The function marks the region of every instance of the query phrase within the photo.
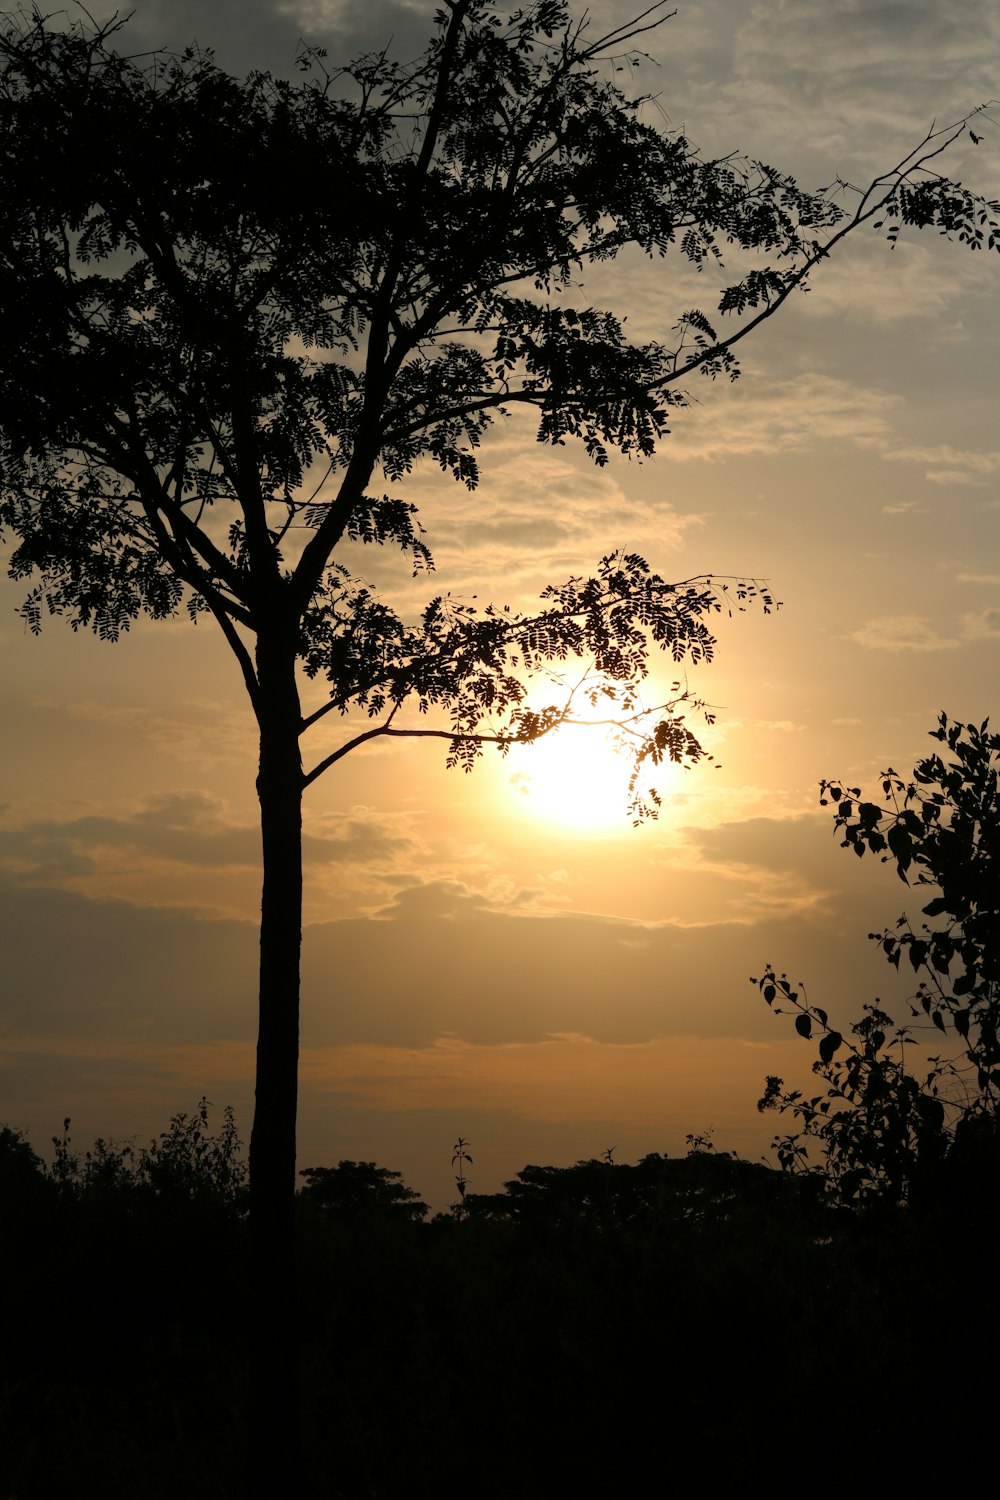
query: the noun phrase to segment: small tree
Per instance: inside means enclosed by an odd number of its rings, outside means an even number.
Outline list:
[[[881,775],[882,804],[863,800],[860,789],[835,781],[820,782],[820,805],[833,805],[835,829],[843,834],[842,845],[861,857],[868,850],[895,867],[902,882],[936,891],[921,909],[926,920],[915,927],[904,912],[893,929],[869,934],[897,970],[904,955],[920,982],[910,1004],[911,1017],[959,1040],[958,1056],[933,1059],[923,1083],[906,1068],[905,1049],[914,1039],[909,1025],[890,1032],[894,1020],[875,1002],[852,1028],[854,1043],[830,1026],[827,1013],[809,1002],[770,967],[756,984],[777,1014],[789,1007],[796,1012],[795,1028],[802,1037],[821,1036],[814,1071],[828,1084],[827,1094],[808,1099],[798,1091],[785,1091],[781,1078],[769,1078],[760,1107],[791,1111],[803,1124],[803,1132],[775,1142],[783,1166],[793,1168],[807,1161],[807,1141],[819,1142],[831,1186],[846,1200],[886,1194],[905,1198],[918,1171],[942,1156],[954,1129],[968,1133],[982,1121],[994,1128],[1000,1101],[1000,868],[1000,736],[983,725],[950,723],[943,712],[930,736],[947,748],[920,760],[907,782],[891,768]]]
[[[420,1223],[430,1211],[417,1192],[403,1183],[401,1172],[378,1167],[374,1163],[343,1160],[334,1168],[315,1167],[303,1169],[299,1174],[307,1181],[300,1193],[301,1199],[324,1213],[335,1217],[358,1218],[383,1217],[413,1223]]]
[[[615,720],[630,733],[638,768],[702,754],[684,714],[685,691],[647,711],[640,692],[652,651],[697,662],[713,654],[708,618],[732,597],[712,578],[668,583],[636,555],[606,557],[592,576],[552,586],[529,616],[437,598],[404,620],[351,573],[342,558],[347,542],[399,548],[419,574],[433,565],[412,506],[395,488],[424,459],[474,490],[480,446],[496,416],[523,406],[537,413],[540,442],[581,441],[594,462],[652,452],[695,375],[736,377],[735,346],[788,300],[839,241],[866,222],[933,227],[977,245],[993,238],[992,209],[936,172],[936,159],[967,123],[932,134],[859,197],[852,214],[750,158],[704,161],[681,133],[660,134],[605,76],[605,59],[627,54],[668,16],[660,0],[636,20],[595,38],[561,0],[543,0],[506,17],[487,0],[447,0],[426,53],[407,65],[375,53],[331,74],[319,52],[304,52],[299,83],[260,74],[233,80],[201,52],[131,59],[117,51],[121,21],[53,30],[40,15],[7,17],[0,33],[0,520],[17,539],[12,575],[35,580],[23,612],[34,631],[47,611],[112,641],[139,616],[211,615],[235,657],[258,724],[263,873],[256,1103],[250,1150],[259,1390],[255,1476],[264,1491],[286,1485],[294,1401],[291,1285],[298,1049],[302,794],[340,759],[377,737],[439,737],[452,764],[468,769],[483,746],[530,742],[575,719]],[[699,267],[728,245],[759,253],[761,262],[721,291],[718,307],[734,324],[724,338],[703,311],[681,307],[664,342],[631,343],[614,313],[573,303],[579,272],[633,245],[658,258],[672,251]],[[367,722],[306,767],[302,742],[319,722],[351,711]],[[751,583],[734,589],[736,605],[771,596]],[[303,707],[304,678],[323,684],[318,706]],[[576,659],[577,692],[559,665]],[[538,699],[526,696],[531,677],[547,683]]]
[[[798,1090],[787,1090],[781,1077],[769,1076],[757,1109],[790,1113],[802,1126],[801,1131],[777,1137],[772,1144],[784,1171],[795,1172],[821,1169],[830,1195],[839,1203],[853,1204],[876,1200],[903,1201],[918,1171],[941,1158],[946,1147],[944,1106],[934,1093],[931,1079],[924,1087],[906,1066],[905,1049],[912,1039],[906,1027],[893,1030],[893,1018],[876,1004],[863,1006],[862,1019],[852,1025],[849,1039],[830,1025],[826,1010],[809,1003],[804,991],[768,966],[761,980],[754,979],[775,1014],[794,1012],[796,1032],[806,1039],[819,1035],[819,1056],[812,1071],[827,1084],[825,1092],[811,1097]],[[809,1143],[817,1144],[823,1160],[819,1165],[810,1158]]]
[[[945,746],[945,756],[937,752],[919,761],[906,783],[891,767],[880,779],[884,805],[862,801],[860,790],[835,782],[821,782],[821,805],[835,804],[835,828],[844,834],[842,845],[861,857],[867,849],[895,867],[902,882],[937,891],[922,909],[923,920],[915,930],[905,913],[893,929],[869,935],[898,970],[903,955],[920,979],[912,1007],[913,1017],[926,1016],[942,1034],[954,1033],[964,1045],[964,1068],[941,1067],[958,1087],[952,1095],[968,1111],[996,1113],[1000,1099],[1000,802],[998,795],[1000,734],[990,733],[988,719],[980,725],[951,723],[943,712],[930,736]]]

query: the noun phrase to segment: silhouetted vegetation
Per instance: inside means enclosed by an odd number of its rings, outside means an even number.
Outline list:
[[[0,1273],[5,1294],[0,1360],[0,1494],[18,1496],[163,1494],[231,1492],[231,1465],[244,1431],[239,1395],[245,1384],[245,1166],[231,1111],[216,1134],[210,1130],[206,1100],[192,1115],[177,1114],[163,1134],[146,1147],[100,1140],[84,1155],[74,1150],[66,1121],[47,1168],[16,1132],[0,1131]]]
[[[301,1190],[301,1200],[326,1216],[336,1216],[341,1219],[378,1217],[418,1222],[425,1218],[429,1210],[417,1193],[403,1184],[399,1172],[377,1167],[374,1163],[343,1160],[334,1168],[306,1168],[300,1174],[308,1184]]]
[[[795,1012],[795,1029],[803,1038],[819,1037],[819,1057],[812,1070],[827,1086],[813,1098],[785,1088],[780,1078],[769,1077],[759,1108],[790,1112],[803,1128],[773,1143],[786,1171],[821,1171],[827,1192],[846,1203],[876,1198],[895,1202],[944,1192],[960,1173],[1000,1169],[997,1105],[1000,1098],[1000,736],[983,725],[951,723],[943,712],[930,736],[946,748],[919,761],[907,782],[891,768],[880,776],[883,804],[862,800],[861,789],[823,780],[820,805],[833,804],[843,846],[862,858],[867,850],[894,866],[903,883],[935,892],[921,909],[926,920],[915,927],[904,912],[893,929],[868,934],[897,970],[904,956],[920,982],[909,1003],[911,1023],[899,1026],[878,1001],[866,1006],[846,1037],[830,1023],[829,1014],[770,966],[756,983],[776,1014]],[[906,1065],[919,1023],[958,1043],[953,1055],[933,1057],[920,1078]]]
[[[940,1459],[926,1441],[932,1362],[938,1341],[960,1349],[961,1381],[946,1373],[966,1431],[987,1431],[994,1404],[989,1336],[998,1311],[991,1222],[1000,1152],[996,1115],[998,735],[941,717],[933,734],[944,750],[918,762],[911,780],[884,773],[881,806],[838,782],[822,784],[846,848],[876,853],[923,893],[922,921],[871,934],[894,965],[904,956],[919,979],[909,1018],[958,1039],[957,1054],[916,1075],[906,1067],[911,1026],[898,1027],[876,1002],[846,1034],[771,967],[758,982],[771,1008],[793,1014],[799,1035],[817,1041],[824,1092],[809,1100],[770,1079],[764,1103],[793,1112],[802,1129],[776,1142],[783,1171],[739,1159],[694,1136],[683,1159],[652,1152],[633,1165],[604,1154],[566,1167],[527,1165],[496,1194],[471,1191],[469,1142],[460,1136],[451,1154],[459,1202],[435,1218],[398,1172],[361,1160],[304,1168],[297,1203],[297,1282],[306,1495],[320,1497],[475,1493],[476,1497],[641,1494],[660,1470],[710,1464],[714,1484],[745,1485],[813,1462],[863,1422],[872,1465],[890,1462],[895,1482],[929,1479]],[[101,1140],[81,1155],[64,1126],[48,1166],[19,1132],[0,1129],[1,1257],[10,1306],[0,1360],[0,1491],[20,1498],[91,1491],[112,1497],[239,1494],[250,1349],[242,1308],[250,1292],[244,1165],[232,1113],[213,1132],[205,1100],[146,1147]]]
[[[298,1278],[306,1495],[320,1497],[637,1495],[666,1470],[710,1463],[714,1483],[745,1483],[804,1462],[856,1422],[861,1408],[874,1454],[891,1444],[896,1477],[929,1472],[933,1457],[921,1449],[926,1409],[911,1385],[938,1327],[950,1328],[968,1287],[976,1287],[976,1319],[989,1328],[997,1308],[982,1166],[970,1149],[955,1144],[941,1165],[942,1199],[841,1207],[821,1192],[821,1177],[770,1170],[694,1140],[686,1158],[650,1154],[634,1165],[596,1158],[567,1167],[527,1166],[496,1195],[467,1192],[460,1206],[427,1222],[425,1206],[397,1172],[359,1161],[305,1169],[297,1202]],[[68,1494],[139,1500],[240,1494],[249,1344],[243,1309],[251,1291],[240,1148],[230,1114],[213,1134],[205,1101],[146,1147],[102,1141],[81,1156],[64,1129],[47,1166],[18,1132],[0,1129],[0,1260],[7,1303],[0,1353],[0,1493],[24,1500]],[[979,1350],[962,1345],[964,1421],[987,1420],[991,1386],[978,1380]]]

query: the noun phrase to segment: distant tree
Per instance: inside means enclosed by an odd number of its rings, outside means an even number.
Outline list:
[[[46,1187],[45,1164],[32,1148],[23,1133],[8,1126],[1,1126],[0,1131],[0,1213],[9,1224],[15,1221],[25,1201],[32,1203],[44,1194]]]
[[[738,1196],[745,1206],[769,1197],[780,1175],[757,1163],[745,1162],[729,1152],[718,1152],[706,1137],[688,1137],[688,1156],[674,1159],[652,1152],[635,1164],[613,1162],[606,1154],[565,1167],[527,1165],[496,1194],[466,1194],[461,1216],[557,1230],[588,1227],[596,1232],[624,1232],[627,1227],[724,1218],[731,1211]]]
[[[854,1042],[830,1025],[828,1015],[769,967],[757,983],[771,1008],[796,1012],[795,1028],[802,1037],[819,1036],[819,1058],[813,1069],[828,1085],[826,1093],[812,1098],[785,1089],[781,1078],[769,1078],[760,1107],[793,1112],[803,1131],[775,1143],[785,1167],[805,1164],[810,1140],[820,1144],[831,1186],[845,1200],[877,1196],[906,1197],[917,1174],[942,1158],[957,1132],[959,1147],[996,1135],[1000,1088],[1000,734],[990,733],[988,720],[981,725],[951,723],[943,712],[930,736],[946,748],[919,761],[908,781],[891,768],[881,775],[882,804],[863,800],[861,790],[838,781],[821,781],[821,806],[833,805],[843,847],[862,857],[867,850],[895,866],[902,882],[935,892],[921,910],[926,920],[915,926],[904,912],[893,929],[868,934],[897,969],[903,956],[920,979],[910,1004],[911,1020],[924,1021],[959,1043],[957,1056],[932,1058],[929,1073],[920,1081],[906,1066],[906,1047],[914,1041],[911,1026],[895,1027],[891,1016],[876,1002],[851,1029]]]
[[[551,586],[529,616],[438,597],[405,620],[348,571],[345,543],[396,547],[420,573],[432,562],[412,505],[394,488],[424,459],[474,490],[479,448],[496,416],[523,406],[536,412],[540,442],[580,441],[593,460],[652,453],[695,375],[736,377],[735,347],[789,299],[834,247],[862,224],[930,226],[972,244],[993,243],[992,208],[938,174],[938,158],[968,122],[932,134],[844,210],[747,157],[704,161],[682,133],[652,129],[607,76],[668,15],[663,2],[600,37],[570,18],[565,0],[541,0],[508,16],[487,0],[447,0],[426,53],[406,65],[377,52],[329,73],[320,52],[304,52],[302,80],[227,77],[206,54],[123,56],[119,21],[53,27],[36,11],[6,17],[0,38],[0,521],[17,540],[12,575],[35,580],[23,612],[34,631],[47,611],[112,641],[139,616],[211,615],[234,654],[258,724],[263,875],[256,1106],[250,1149],[251,1219],[257,1253],[255,1483],[268,1494],[287,1487],[294,1414],[293,1226],[301,925],[303,791],[343,757],[380,736],[441,738],[451,764],[468,769],[483,746],[531,742],[573,720],[615,720],[636,748],[632,798],[641,798],[638,769],[703,753],[684,715],[685,690],[647,711],[640,691],[652,652],[699,662],[715,647],[706,621],[732,597],[712,578],[665,582],[639,555],[608,555],[591,576]],[[734,322],[724,338],[705,312],[681,306],[664,342],[632,343],[614,313],[573,303],[579,273],[630,246],[703,266],[729,245],[758,254],[758,263],[722,291],[717,307]],[[368,723],[304,768],[302,739],[316,724],[351,711]],[[751,583],[734,589],[736,605],[771,596]],[[302,706],[304,679],[324,685],[318,707]]]
[[[415,1191],[404,1184],[400,1172],[378,1167],[374,1163],[343,1160],[334,1168],[313,1167],[304,1169],[298,1174],[307,1180],[300,1193],[301,1199],[326,1213],[339,1217],[378,1216],[421,1222],[430,1210]]]

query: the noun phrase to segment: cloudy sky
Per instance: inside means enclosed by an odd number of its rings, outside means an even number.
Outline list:
[[[440,746],[361,749],[311,788],[307,805],[301,1164],[370,1157],[396,1169],[438,1205],[449,1201],[451,1147],[459,1133],[471,1142],[473,1187],[488,1191],[528,1161],[567,1162],[614,1147],[619,1158],[684,1149],[685,1134],[713,1129],[718,1146],[760,1156],[777,1122],[754,1111],[766,1073],[804,1079],[812,1056],[747,983],[768,961],[806,980],[811,998],[847,1023],[876,993],[903,1013],[905,991],[864,938],[918,903],[888,870],[840,851],[816,795],[824,775],[872,786],[884,767],[912,768],[940,711],[978,722],[992,712],[1000,642],[997,385],[1000,260],[914,235],[891,248],[874,232],[850,242],[745,350],[737,386],[701,384],[655,461],[594,470],[580,453],[536,446],[530,425],[511,421],[485,447],[482,486],[474,497],[429,469],[410,484],[439,567],[433,586],[387,573],[385,584],[415,609],[441,589],[520,603],[619,546],[643,552],[663,575],[738,574],[770,578],[784,608],[721,622],[717,660],[690,682],[719,712],[708,742],[720,766],[671,776],[660,822],[633,830],[625,814],[625,770],[608,748],[586,739],[485,763],[470,777],[446,771]],[[16,618],[19,586],[4,583],[1,623],[4,790],[0,842],[5,997],[0,1042],[0,1115],[42,1145],[70,1114],[80,1144],[99,1134],[150,1136],[203,1095],[234,1106],[248,1135],[252,1092],[258,846],[253,725],[234,664],[207,624],[148,624],[112,648],[49,623],[36,641]],[[740,149],[796,174],[804,187],[866,182],[901,159],[928,131],[1000,95],[1000,13],[989,0],[678,0],[677,15],[647,40],[651,58],[620,76],[624,87],[657,94],[644,117],[684,131],[710,156]],[[344,0],[136,0],[132,50],[199,41],[229,70],[290,70],[300,38],[343,58],[390,41],[397,56],[415,56],[428,36],[434,5]],[[662,337],[691,298],[690,272],[628,256],[587,283],[592,300],[628,314],[635,336]],[[1000,131],[984,121],[981,146],[962,140],[948,172],[988,196],[1000,196]],[[591,5],[595,26],[629,15],[618,1]]]

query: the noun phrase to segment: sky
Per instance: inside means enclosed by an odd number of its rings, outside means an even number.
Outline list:
[[[513,419],[488,439],[474,496],[430,468],[408,481],[438,566],[432,582],[383,563],[377,582],[413,613],[440,590],[521,604],[620,546],[643,553],[663,576],[736,575],[769,579],[783,608],[719,620],[717,658],[688,681],[718,712],[704,739],[719,765],[668,774],[660,820],[634,829],[625,812],[626,767],[593,734],[482,762],[470,776],[446,769],[440,744],[362,748],[308,791],[299,1165],[363,1158],[397,1170],[436,1207],[453,1200],[452,1143],[469,1141],[471,1190],[492,1191],[527,1162],[568,1163],[614,1148],[617,1160],[684,1151],[686,1135],[712,1132],[717,1147],[765,1158],[779,1120],[754,1109],[768,1073],[804,1083],[814,1054],[747,982],[771,961],[845,1026],[877,995],[903,1021],[908,990],[865,937],[922,904],[888,868],[840,849],[817,791],[823,776],[871,788],[884,768],[912,769],[940,712],[979,723],[991,713],[1000,649],[1000,571],[996,365],[1000,332],[1000,259],[911,233],[895,246],[868,230],[844,244],[812,284],[744,345],[738,384],[699,383],[654,460],[592,468],[581,452],[538,446],[530,423]],[[4,992],[0,1018],[0,1116],[42,1148],[70,1115],[74,1139],[152,1137],[203,1095],[234,1108],[245,1139],[251,1126],[258,891],[254,724],[235,665],[208,623],[142,623],[114,647],[51,622],[33,639],[15,613],[24,587],[5,580],[0,611],[3,797],[0,814]],[[931,129],[1000,96],[1000,13],[989,0],[707,0],[678,3],[676,15],[646,40],[650,55],[618,81],[655,97],[642,117],[685,132],[709,157],[738,149],[796,175],[803,187],[867,182],[903,157]],[[300,39],[343,59],[390,42],[396,56],[416,56],[429,35],[433,5],[325,0],[136,0],[131,49],[209,45],[229,71],[290,71]],[[662,337],[691,297],[692,272],[634,255],[587,279],[588,296],[628,316],[634,337]],[[1000,131],[985,120],[979,147],[964,138],[946,165],[950,174],[986,196],[1000,196]],[[630,6],[593,4],[594,26],[627,19]]]

